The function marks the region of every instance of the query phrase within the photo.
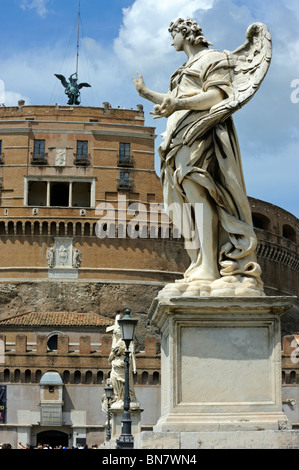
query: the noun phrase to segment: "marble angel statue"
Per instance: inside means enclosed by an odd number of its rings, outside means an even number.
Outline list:
[[[118,321],[121,315],[116,315],[114,326],[111,327],[107,327],[106,331],[113,331],[113,335],[111,351],[107,361],[111,364],[110,384],[113,388],[114,395],[111,404],[111,408],[123,408],[124,402],[125,371],[125,352],[126,348],[125,343],[122,339],[120,327]],[[136,373],[136,365],[134,341],[130,342],[130,372],[129,383],[130,405],[131,408],[139,408],[140,405],[136,398],[133,382],[133,373]],[[105,412],[107,407],[104,394],[102,398],[102,407]]]
[[[185,52],[188,60],[170,77],[170,86],[167,93],[159,93],[148,89],[140,72],[133,80],[140,96],[154,103],[153,113],[156,118],[167,117],[167,125],[159,151],[161,162],[161,181],[166,212],[170,207],[169,215],[175,225],[181,228],[185,241],[196,235],[199,243],[185,244],[191,262],[182,279],[166,286],[158,295],[240,295],[264,295],[260,267],[257,262],[255,252],[257,241],[253,228],[250,208],[245,187],[237,135],[231,115],[248,102],[258,89],[268,70],[272,54],[271,37],[267,27],[261,23],[254,23],[247,29],[245,42],[234,51],[219,51],[208,47],[213,45],[206,40],[200,27],[195,20],[179,18],[170,24],[169,29],[173,39],[172,44],[176,50]],[[200,204],[203,223],[200,227],[194,211],[190,211],[191,216],[181,224],[182,208],[186,204],[194,208]]]

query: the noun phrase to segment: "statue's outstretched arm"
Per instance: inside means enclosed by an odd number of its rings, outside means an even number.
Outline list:
[[[167,95],[161,104],[155,104],[153,114],[157,117],[166,117],[170,116],[173,112],[181,110],[189,110],[202,111],[211,109],[215,105],[221,102],[224,98],[224,93],[220,88],[216,87],[211,87],[206,91],[201,91],[197,94],[190,97],[177,98]]]
[[[135,84],[136,89],[140,96],[156,104],[162,104],[167,95],[165,94],[155,92],[146,88],[144,80],[142,76],[139,72],[137,72],[138,78],[133,77],[133,80]]]

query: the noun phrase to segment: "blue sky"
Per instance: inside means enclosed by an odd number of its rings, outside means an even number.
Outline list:
[[[166,123],[165,119],[153,120],[151,115],[152,105],[139,97],[135,90],[131,77],[139,70],[143,75],[148,87],[161,92],[167,91],[169,78],[173,71],[186,60],[184,54],[175,52],[170,46],[171,39],[167,30],[170,22],[179,16],[191,16],[199,22],[207,39],[213,43],[215,48],[233,50],[244,42],[247,27],[256,20],[266,24],[271,32],[273,43],[273,56],[269,71],[260,89],[249,103],[233,116],[238,132],[248,195],[261,199],[279,206],[299,217],[298,189],[299,159],[299,1],[292,0],[81,0],[79,79],[90,83],[92,87],[82,91],[82,105],[101,106],[104,101],[109,101],[115,107],[135,108],[140,103],[144,105],[147,125],[156,127],[158,145]],[[66,104],[66,98],[60,83],[54,76],[54,72],[68,76],[75,71],[78,0],[0,0],[1,27],[0,32],[0,79],[4,81],[6,106],[15,105],[20,98],[24,98],[27,104]],[[156,168],[158,173],[159,163],[156,156]]]

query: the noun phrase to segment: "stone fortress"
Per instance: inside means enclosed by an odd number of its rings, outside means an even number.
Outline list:
[[[111,345],[111,335],[106,333],[106,327],[112,324],[117,313],[128,306],[138,321],[136,341],[137,373],[134,378],[136,393],[143,409],[141,424],[143,430],[152,429],[160,415],[160,347],[158,330],[148,324],[148,311],[153,300],[166,283],[171,282],[183,274],[188,264],[183,240],[174,228],[165,224],[161,215],[162,189],[154,168],[155,129],[146,126],[141,105],[135,110],[113,108],[106,102],[103,107],[33,106],[20,102],[17,107],[0,107],[0,240],[1,248],[0,271],[0,315],[1,351],[0,374],[1,386],[5,387],[5,419],[0,425],[1,441],[10,441],[15,447],[18,441],[36,443],[43,440],[74,445],[82,441],[90,445],[105,441],[105,415],[101,409],[101,398],[106,379],[109,375],[108,357]],[[255,231],[258,239],[257,256],[263,272],[262,276],[266,295],[286,296],[299,294],[298,219],[278,206],[249,197]],[[298,392],[298,366],[293,353],[296,348],[299,303],[282,317],[283,408],[295,428],[299,421],[299,410],[296,404]],[[41,411],[54,401],[59,412],[49,422]],[[138,236],[129,236],[128,227],[134,228]],[[48,373],[57,373],[48,382]]]

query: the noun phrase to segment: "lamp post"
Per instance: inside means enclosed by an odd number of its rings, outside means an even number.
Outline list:
[[[104,387],[105,394],[107,399],[107,429],[106,440],[110,442],[111,436],[110,417],[110,401],[112,397],[114,392],[113,387],[109,384],[107,383],[106,387]]]
[[[131,418],[129,409],[130,409],[129,377],[130,355],[130,351],[129,349],[131,341],[134,339],[135,330],[138,320],[134,320],[131,316],[131,311],[127,307],[124,311],[124,316],[120,319],[118,321],[121,331],[122,338],[125,343],[126,347],[125,354],[125,378],[124,401],[124,413],[123,411],[121,434],[119,438],[116,442],[116,449],[132,449],[134,446],[134,439],[131,433]]]

